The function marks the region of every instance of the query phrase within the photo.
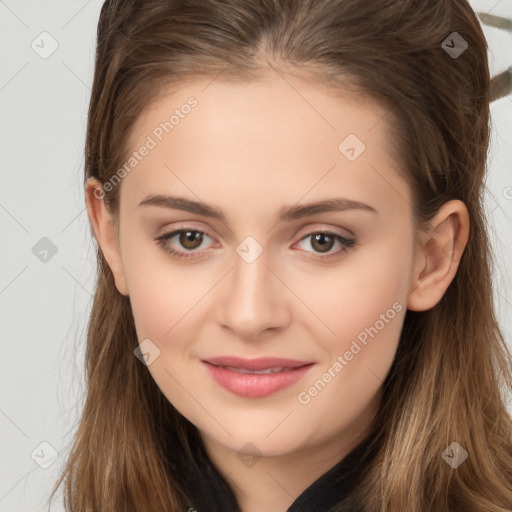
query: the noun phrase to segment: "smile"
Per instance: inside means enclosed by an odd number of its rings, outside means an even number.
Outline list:
[[[239,396],[250,398],[260,398],[265,397],[292,385],[301,380],[309,370],[313,367],[315,363],[310,363],[294,367],[272,367],[260,369],[250,369],[233,366],[228,366],[216,365],[202,360],[202,364],[206,366],[209,373],[215,382],[225,389]]]

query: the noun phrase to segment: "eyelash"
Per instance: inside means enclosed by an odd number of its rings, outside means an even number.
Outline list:
[[[199,233],[203,235],[209,236],[206,232],[196,229],[183,227],[182,229],[172,231],[172,232],[162,234],[154,239],[164,250],[172,256],[178,259],[184,259],[197,258],[192,254],[199,251],[196,250],[192,251],[178,251],[168,246],[167,241],[175,236],[184,232],[188,232]],[[338,251],[324,255],[321,254],[311,258],[322,261],[328,259],[339,256],[355,246],[357,243],[355,239],[347,239],[336,233],[329,231],[313,231],[300,239],[299,242],[300,242],[316,234],[322,234],[332,236],[344,246]]]

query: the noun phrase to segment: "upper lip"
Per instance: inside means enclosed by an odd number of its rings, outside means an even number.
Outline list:
[[[278,367],[283,368],[298,368],[312,363],[312,361],[303,361],[272,357],[268,357],[252,359],[246,359],[234,356],[221,356],[219,357],[213,357],[203,360],[203,361],[216,366],[227,366],[249,370],[261,370]]]

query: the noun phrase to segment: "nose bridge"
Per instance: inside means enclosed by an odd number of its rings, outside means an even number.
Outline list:
[[[221,321],[240,336],[251,337],[268,328],[279,327],[286,319],[286,310],[285,297],[279,287],[283,286],[268,267],[272,267],[268,252],[253,237],[248,236],[237,246],[233,261],[234,268],[228,280],[228,288],[226,296],[221,307]]]

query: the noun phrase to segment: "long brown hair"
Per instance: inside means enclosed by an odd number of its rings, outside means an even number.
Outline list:
[[[251,82],[269,67],[290,69],[341,94],[359,94],[373,97],[389,111],[388,121],[396,124],[392,142],[399,171],[412,190],[415,227],[424,227],[446,201],[459,198],[468,207],[471,234],[454,279],[438,304],[425,312],[407,311],[396,357],[384,384],[383,397],[372,432],[379,452],[355,490],[366,512],[497,511],[512,510],[512,420],[504,403],[512,386],[512,359],[495,315],[491,282],[492,259],[483,207],[483,188],[489,139],[490,82],[486,40],[473,10],[466,0],[107,0],[102,7],[98,26],[96,62],[88,119],[85,154],[85,176],[106,183],[124,162],[131,127],[142,111],[162,94],[194,77]],[[113,276],[98,245],[98,276],[87,336],[86,359],[87,394],[79,426],[65,466],[51,496],[65,481],[65,505],[68,511],[184,511],[193,506],[201,510],[217,510],[216,498],[234,499],[229,488],[210,467],[196,428],[172,407],[133,352],[138,345],[129,298],[117,292]],[[196,499],[193,481],[206,468],[210,472],[211,500],[201,509]],[[469,455],[457,469],[443,461],[442,453],[456,441]],[[119,186],[105,190],[105,200],[114,215],[118,212]],[[454,36],[467,43],[467,50],[456,56],[448,50],[455,47]]]

